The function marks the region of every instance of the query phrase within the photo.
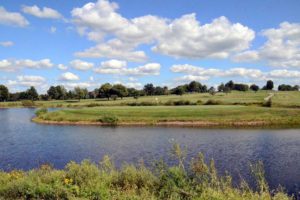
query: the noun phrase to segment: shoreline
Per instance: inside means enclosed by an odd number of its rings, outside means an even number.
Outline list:
[[[60,121],[42,120],[36,117],[35,117],[30,120],[35,123],[47,125],[57,125],[66,126],[70,125],[75,126],[89,126],[112,127],[176,127],[189,128],[187,127],[194,128],[299,128],[300,126],[299,124],[277,124],[269,123],[265,121],[242,121],[222,123],[218,122],[204,121],[163,121],[150,123],[144,122],[120,122],[116,124],[88,121]]]

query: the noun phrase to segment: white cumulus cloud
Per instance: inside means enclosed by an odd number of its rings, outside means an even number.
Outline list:
[[[59,19],[62,18],[62,15],[57,11],[51,8],[47,7],[40,8],[36,5],[32,5],[34,6],[24,6],[22,7],[22,11],[27,14],[29,14],[39,18]]]
[[[63,73],[60,77],[60,80],[65,81],[76,81],[80,79],[78,76],[70,72],[65,72],[67,73]]]
[[[90,69],[94,67],[94,64],[89,62],[84,61],[77,59],[70,62],[71,67],[73,67],[73,68],[78,70],[85,71]]]
[[[131,61],[144,61],[148,59],[144,51],[137,50],[139,46],[144,44],[151,45],[153,51],[174,57],[195,58],[199,59],[211,57],[216,58],[226,58],[230,55],[248,49],[252,40],[254,39],[255,35],[254,31],[247,27],[239,23],[233,23],[223,16],[215,19],[210,23],[201,25],[194,13],[185,15],[177,19],[167,19],[160,17],[151,15],[147,15],[130,19],[123,17],[118,11],[118,4],[105,0],[99,0],[94,3],[88,3],[81,7],[72,10],[73,21],[77,27],[78,33],[97,43],[97,45],[80,52],[75,53],[76,56],[83,57],[99,58],[102,57],[120,59]],[[108,41],[105,39],[109,37]]]
[[[138,76],[155,75],[159,75],[161,66],[159,63],[150,63],[140,66],[132,68],[128,68],[127,65],[126,61],[114,60],[115,59],[107,61],[101,63],[100,67],[99,67],[94,70],[96,73],[107,74],[114,74],[125,75]]]
[[[0,60],[0,70],[9,71],[15,71],[23,68],[36,69],[41,69],[50,68],[54,65],[51,61],[50,59],[34,60],[29,59],[11,60],[3,59],[5,60]]]
[[[0,6],[0,24],[14,26],[20,27],[24,27],[28,25],[29,25],[29,23],[20,13],[16,12],[10,12],[5,9],[5,8]]]

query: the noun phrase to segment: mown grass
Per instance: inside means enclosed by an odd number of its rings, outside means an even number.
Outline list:
[[[116,169],[113,163],[108,156],[104,156],[103,160],[97,164],[86,160],[79,163],[71,162],[62,170],[58,170],[54,169],[48,165],[43,165],[39,168],[28,171],[24,171],[16,170],[8,172],[0,172],[0,198],[7,199],[121,199],[148,199],[157,200],[155,199],[170,200],[183,199],[188,200],[192,199],[203,200],[283,200],[294,199],[287,195],[281,188],[271,192],[264,177],[264,172],[262,164],[258,163],[250,167],[256,181],[256,186],[250,187],[245,181],[241,181],[240,186],[233,186],[231,175],[219,176],[212,160],[208,165],[204,161],[203,155],[199,153],[197,157],[193,159],[187,164],[185,161],[186,154],[182,150],[178,144],[174,144],[172,151],[177,160],[177,164],[168,167],[163,161],[156,162],[152,167],[145,167],[141,161],[138,165],[128,164],[124,164],[120,169]]]
[[[240,123],[245,125],[249,122],[259,125],[274,126],[286,125],[287,126],[296,126],[300,125],[300,109],[282,108],[272,108],[252,106],[226,105],[204,105],[200,106],[157,106],[153,107],[149,106],[127,107],[122,106],[108,107],[73,109],[60,110],[58,111],[45,113],[40,115],[35,119],[38,121],[50,121],[89,122],[98,122],[105,117],[109,117],[110,116],[117,119],[116,125],[121,125],[125,123],[140,124],[138,123],[151,124],[156,124],[160,122],[195,122],[195,124],[200,122],[207,123],[216,123],[220,125],[229,126]]]
[[[124,106],[137,104],[138,105],[148,104],[149,105],[165,105],[170,102],[183,101],[188,101],[192,104],[198,104],[199,100],[203,104],[210,100],[216,101],[223,105],[262,105],[265,99],[270,93],[274,93],[276,95],[272,98],[273,102],[273,106],[278,107],[300,107],[300,92],[294,91],[285,92],[271,91],[260,91],[256,93],[251,91],[245,92],[241,92],[233,91],[227,94],[222,93],[218,93],[213,96],[207,93],[187,94],[180,96],[176,95],[156,96],[146,96],[135,99],[131,97],[115,100],[117,101],[112,100],[108,101],[107,99],[92,99],[76,101],[61,100],[47,101],[36,101],[34,106],[41,107],[70,107],[74,108],[81,107],[88,107],[111,106]],[[23,107],[22,102],[0,102],[0,107]]]

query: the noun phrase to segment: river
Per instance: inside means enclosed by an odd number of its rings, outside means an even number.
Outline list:
[[[300,129],[209,129],[154,127],[112,127],[44,125],[32,123],[30,119],[34,116],[35,109],[18,108],[0,109],[0,169],[4,170],[21,169],[28,170],[45,163],[50,163],[56,168],[62,168],[71,160],[79,162],[85,158],[97,162],[105,155],[110,155],[118,167],[122,162],[136,163],[142,158],[147,165],[162,157],[169,165],[175,161],[170,158],[170,150],[173,142],[176,142],[187,148],[187,160],[201,152],[204,154],[207,160],[214,159],[219,173],[228,171],[237,183],[241,176],[251,183],[252,181],[248,164],[263,161],[267,180],[273,189],[280,184],[286,188],[291,194],[300,191]]]

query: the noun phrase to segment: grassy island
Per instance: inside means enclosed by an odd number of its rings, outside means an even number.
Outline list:
[[[202,105],[200,106],[127,106],[103,107],[91,108],[73,109],[61,110],[53,112],[46,112],[33,119],[36,122],[60,124],[83,124],[106,125],[154,125],[187,126],[197,126],[201,127],[214,126],[238,126],[243,127],[252,126],[261,127],[265,126],[269,127],[276,126],[300,126],[300,109],[282,108],[273,108],[253,106],[225,105]]]

